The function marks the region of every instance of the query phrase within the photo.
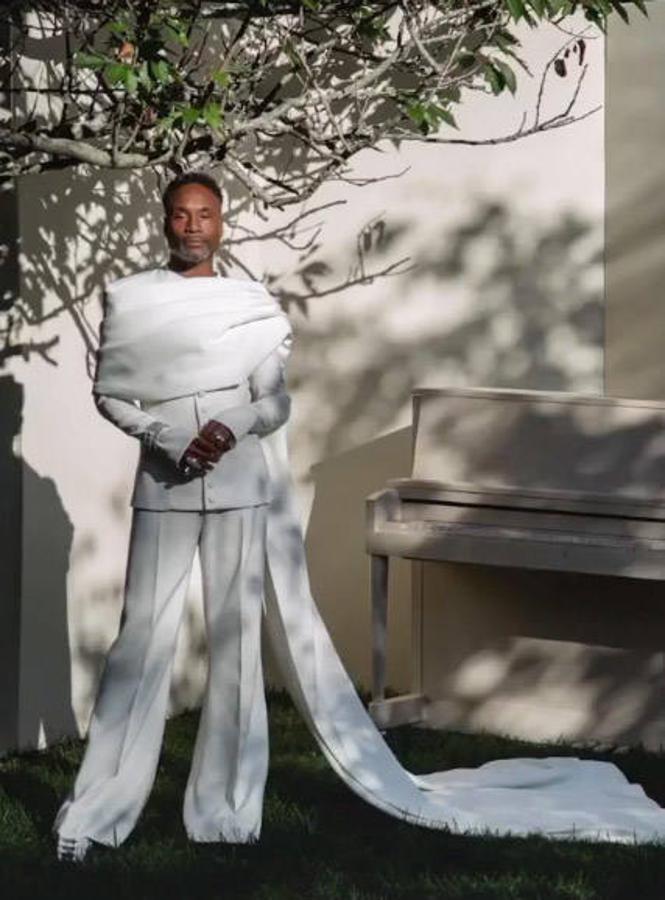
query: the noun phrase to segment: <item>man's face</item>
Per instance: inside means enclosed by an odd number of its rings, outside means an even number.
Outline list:
[[[187,184],[181,186],[173,193],[170,213],[166,215],[164,222],[164,232],[173,255],[185,262],[195,264],[210,258],[218,248],[221,239],[223,228],[221,206],[217,197],[209,188],[198,184]]]

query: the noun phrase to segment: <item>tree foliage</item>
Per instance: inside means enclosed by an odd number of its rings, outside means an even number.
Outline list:
[[[634,5],[647,15],[643,0],[469,0],[254,0],[250,2],[131,0],[9,0],[0,16],[8,37],[4,62],[4,101],[0,106],[0,179],[79,164],[128,169],[155,167],[174,173],[195,166],[222,166],[240,180],[259,203],[280,208],[311,195],[325,179],[343,176],[354,154],[385,139],[477,143],[512,140],[576,121],[574,106],[586,69],[584,36],[565,27],[570,17],[582,12],[590,26],[604,30],[608,16],[615,12],[627,19],[626,7]],[[530,74],[514,30],[520,21],[534,27],[545,20],[561,28],[564,42],[541,76],[569,77],[574,84],[569,105],[554,115],[543,119],[539,100],[532,124],[513,133],[472,142],[459,134],[455,111],[470,90],[494,94],[516,91],[519,70]],[[20,64],[42,41],[55,55],[35,73]]]

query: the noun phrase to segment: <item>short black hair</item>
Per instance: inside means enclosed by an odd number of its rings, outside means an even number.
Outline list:
[[[200,184],[210,189],[218,199],[221,207],[223,201],[221,190],[215,178],[203,171],[192,171],[181,173],[169,182],[162,193],[162,202],[164,207],[164,211],[167,216],[170,214],[172,207],[172,198],[173,194],[179,187],[189,184]]]

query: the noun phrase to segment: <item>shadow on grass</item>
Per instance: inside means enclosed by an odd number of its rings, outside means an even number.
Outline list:
[[[266,792],[262,836],[255,846],[195,845],[187,841],[181,819],[181,805],[199,716],[187,713],[169,721],[155,787],[135,831],[120,849],[96,848],[82,868],[56,863],[50,828],[59,803],[74,779],[83,748],[82,741],[63,741],[47,751],[16,755],[0,760],[0,896],[7,898],[143,898],[230,898],[340,900],[382,900],[386,898],[458,898],[462,900],[529,900],[556,898],[612,900],[662,898],[665,879],[665,847],[553,841],[542,838],[463,837],[412,826],[378,812],[351,793],[328,766],[288,698],[282,693],[269,693],[271,768]],[[649,795],[665,805],[665,756],[634,749],[620,754],[586,752],[563,744],[531,744],[494,736],[436,732],[406,727],[389,732],[387,739],[405,767],[417,772],[460,766],[475,766],[497,757],[566,754],[615,761],[631,780],[639,781]]]

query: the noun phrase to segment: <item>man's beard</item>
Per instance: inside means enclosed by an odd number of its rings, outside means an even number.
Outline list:
[[[209,243],[203,239],[199,246],[188,246],[183,239],[172,239],[171,247],[171,251],[176,257],[184,262],[191,263],[198,263],[210,257],[211,255],[211,249]]]

